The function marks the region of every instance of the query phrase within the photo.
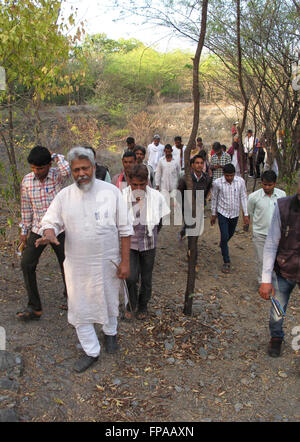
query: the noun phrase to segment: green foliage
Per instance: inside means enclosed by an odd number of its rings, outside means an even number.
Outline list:
[[[63,65],[68,60],[69,48],[69,40],[62,34],[67,26],[57,24],[61,6],[61,1],[55,0],[50,1],[42,0],[25,0],[19,1],[8,0],[1,1],[0,22],[0,61],[6,71],[7,83],[16,94],[27,91],[34,100],[39,99],[43,100],[51,93],[61,93],[62,89],[56,81]],[[64,91],[69,87],[66,81]],[[2,93],[2,99],[5,99],[6,94]]]

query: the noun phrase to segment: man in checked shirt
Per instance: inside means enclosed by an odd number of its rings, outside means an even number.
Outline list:
[[[70,166],[62,154],[52,153],[46,148],[41,146],[35,146],[30,152],[27,160],[31,167],[32,172],[26,175],[23,179],[21,187],[21,226],[20,241],[25,247],[22,256],[21,265],[23,273],[25,285],[28,296],[28,305],[25,310],[17,313],[17,319],[25,321],[41,319],[42,311],[42,306],[37,286],[36,273],[36,268],[41,254],[46,246],[42,245],[35,247],[35,242],[40,236],[38,232],[40,228],[40,222],[54,198],[62,188],[64,183],[71,174]],[[58,237],[59,245],[51,245],[58,259],[62,274],[64,283],[64,295],[67,296],[66,288],[64,278],[63,264],[64,258],[64,232],[60,232]],[[57,168],[51,167],[53,159],[57,164]],[[63,303],[62,308],[67,308]]]
[[[218,217],[218,221],[221,235],[220,245],[224,262],[222,270],[223,273],[230,273],[230,261],[228,245],[229,241],[234,234],[237,225],[240,212],[240,205],[242,205],[244,226],[249,226],[249,219],[247,205],[247,192],[244,179],[235,175],[235,167],[231,164],[226,164],[223,168],[223,177],[216,179],[213,183],[211,206],[212,213],[211,220],[211,224],[213,227]]]

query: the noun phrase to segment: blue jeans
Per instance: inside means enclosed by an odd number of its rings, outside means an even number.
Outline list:
[[[297,283],[288,279],[282,277],[273,272],[272,279],[272,284],[274,288],[275,292],[275,299],[277,299],[281,305],[284,311],[286,312],[287,306],[289,301],[290,295]],[[270,312],[269,328],[271,337],[275,337],[283,339],[284,338],[284,334],[282,326],[283,326],[283,322],[284,318],[278,317],[274,308],[272,304]]]
[[[234,218],[227,218],[222,215],[219,213],[217,214],[218,218],[218,221],[221,235],[221,239],[220,244],[221,249],[224,263],[230,263],[229,251],[228,246],[228,242],[234,234],[238,221],[238,217]]]

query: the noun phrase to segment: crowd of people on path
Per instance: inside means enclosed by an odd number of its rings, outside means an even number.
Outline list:
[[[117,333],[119,310],[119,295],[121,280],[125,290],[126,303],[122,318],[129,321],[135,318],[143,321],[148,315],[148,306],[152,293],[152,280],[158,236],[164,220],[171,212],[170,198],[165,198],[166,193],[174,200],[178,194],[182,196],[182,212],[184,216],[188,208],[183,197],[192,181],[193,192],[200,191],[203,197],[199,200],[203,210],[211,202],[211,227],[218,223],[220,234],[220,247],[223,260],[222,273],[231,273],[231,263],[228,244],[236,230],[242,209],[244,230],[248,230],[251,219],[258,286],[261,298],[272,301],[269,324],[271,338],[268,349],[269,356],[279,356],[284,337],[283,322],[290,295],[296,284],[300,285],[300,182],[296,195],[286,197],[285,192],[276,187],[277,175],[274,170],[260,170],[264,161],[258,143],[254,143],[252,131],[248,130],[244,143],[244,158],[240,154],[238,135],[235,123],[232,128],[232,145],[229,150],[219,142],[214,142],[210,153],[205,149],[201,137],[197,138],[190,155],[190,181],[185,173],[185,146],[180,136],[174,137],[174,144],[163,145],[158,134],[154,135],[152,143],[146,148],[136,144],[133,137],[128,137],[122,156],[122,170],[112,178],[106,167],[96,162],[96,151],[90,146],[73,147],[68,154],[68,160],[42,146],[35,146],[27,158],[32,171],[23,178],[21,188],[21,205],[20,242],[22,251],[21,266],[28,298],[27,307],[16,314],[19,321],[41,320],[43,310],[37,283],[36,270],[41,255],[47,244],[51,245],[59,261],[64,287],[64,297],[60,307],[68,311],[68,322],[73,325],[84,353],[74,364],[75,372],[83,372],[99,359],[100,345],[94,326],[100,323],[103,327],[105,349],[109,354],[118,351]],[[261,188],[248,196],[243,173],[249,164],[249,176],[255,174],[261,178]],[[191,227],[183,215],[184,223],[178,237],[183,242]],[[66,186],[66,181],[71,176],[74,183]]]

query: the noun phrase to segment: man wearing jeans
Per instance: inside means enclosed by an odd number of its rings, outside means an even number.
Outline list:
[[[253,241],[257,271],[258,283],[261,284],[261,280],[263,260],[263,251],[270,224],[277,200],[286,196],[285,192],[275,187],[277,177],[274,171],[269,170],[263,173],[261,178],[262,184],[262,188],[249,195],[248,202],[248,210],[250,218],[252,218],[253,230]]]
[[[274,212],[264,248],[263,262],[262,283],[259,290],[260,296],[264,299],[269,300],[271,294],[279,302],[284,312],[286,312],[287,307],[291,293],[297,284],[300,286],[300,267],[299,263],[300,249],[300,183],[299,181],[297,194],[289,197],[278,199]],[[274,357],[280,356],[282,342],[284,338],[283,325],[283,316],[278,316],[272,304],[270,313],[269,328],[271,337],[268,349],[269,356]]]
[[[154,265],[157,239],[158,232],[161,226],[161,220],[164,216],[169,214],[170,210],[162,194],[147,185],[148,179],[148,168],[144,165],[138,164],[128,173],[130,184],[127,188],[123,189],[123,196],[127,204],[129,211],[134,219],[134,234],[131,238],[130,251],[130,275],[126,282],[128,287],[129,299],[124,316],[127,319],[132,319],[136,310],[136,318],[141,320],[147,318],[147,305],[151,297],[152,287],[152,274]],[[138,289],[137,284],[139,280],[139,275],[141,278],[141,286],[138,294]]]
[[[238,221],[240,210],[240,204],[242,206],[244,217],[243,216],[244,225],[249,225],[249,220],[247,206],[247,192],[244,180],[241,177],[235,176],[235,167],[231,164],[226,164],[223,168],[223,177],[216,179],[213,183],[211,209],[212,209],[211,224],[213,227],[218,217],[218,221],[221,235],[220,245],[224,262],[222,270],[223,273],[230,273],[230,261],[228,243],[231,238],[234,234]]]

